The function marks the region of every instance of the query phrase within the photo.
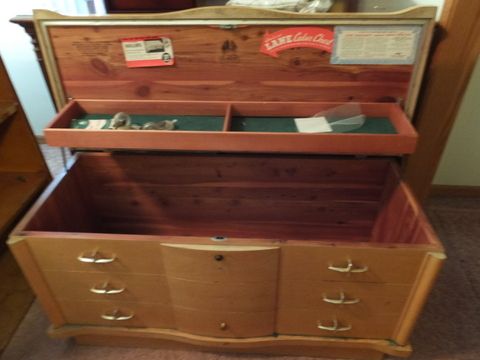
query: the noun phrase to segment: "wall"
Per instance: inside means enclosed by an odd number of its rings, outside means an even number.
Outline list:
[[[434,184],[443,185],[474,186],[480,186],[480,82],[480,59],[472,75],[457,116],[455,124],[450,136],[434,180]]]
[[[24,1],[19,1],[7,6],[2,2],[0,13],[0,55],[1,55],[20,101],[32,126],[35,134],[40,135],[42,131],[42,127],[51,119],[54,114],[54,108],[47,89],[45,81],[38,64],[30,42],[30,38],[20,26],[9,23],[9,19],[19,14],[31,14],[31,6]]]
[[[35,135],[42,135],[42,131],[46,124],[53,118],[55,111],[45,80],[33,50],[31,39],[20,26],[9,22],[10,19],[17,15],[31,15],[34,8],[40,8],[53,10],[66,14],[88,14],[87,0],[16,0],[14,1],[1,1],[0,6],[0,53],[8,73]],[[93,0],[98,11],[104,11],[102,0]]]

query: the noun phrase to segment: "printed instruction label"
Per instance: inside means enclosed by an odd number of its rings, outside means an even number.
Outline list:
[[[335,43],[333,53],[331,59],[331,64],[412,64],[415,62],[417,50],[421,33],[421,26],[411,25],[406,26],[337,26],[335,29]]]
[[[273,57],[279,57],[278,53],[281,51],[292,48],[306,47],[320,49],[331,53],[332,51],[334,39],[334,35],[333,31],[327,28],[317,27],[295,27],[293,28],[287,28],[271,33],[267,32],[264,36],[260,50],[260,52]]]
[[[139,67],[170,66],[174,64],[174,56],[171,38],[156,36],[151,36],[149,37],[145,37],[127,38],[121,39],[124,54],[127,66],[132,68]]]

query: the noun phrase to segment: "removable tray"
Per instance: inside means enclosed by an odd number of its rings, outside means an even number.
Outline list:
[[[366,117],[366,122],[361,128],[349,133],[301,133],[296,130],[293,119],[297,117],[309,117],[319,112],[337,108],[341,103],[306,102],[228,102],[137,100],[72,100],[45,129],[46,140],[49,145],[79,148],[172,150],[240,152],[328,153],[349,154],[393,155],[413,153],[418,136],[399,105],[391,103],[376,103],[355,104]],[[72,122],[84,119],[94,119],[110,117],[120,111],[131,114],[134,121],[146,122],[150,120],[177,119],[177,129],[172,131],[130,130],[92,130],[72,128]]]

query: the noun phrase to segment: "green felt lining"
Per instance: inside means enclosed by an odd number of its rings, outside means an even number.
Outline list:
[[[232,131],[255,132],[298,132],[293,117],[233,117],[231,129]],[[363,126],[347,133],[374,134],[395,134],[397,133],[389,118],[383,117],[367,117]]]
[[[142,125],[148,122],[178,119],[175,125],[175,130],[192,131],[222,131],[223,128],[224,116],[201,116],[179,115],[130,115],[133,124]],[[82,120],[111,119],[113,115],[111,114],[88,114],[80,118],[73,120],[71,127],[75,127],[75,123]]]
[[[178,115],[130,115],[133,123],[141,126],[147,122],[177,119],[175,130],[192,131],[223,131],[224,116],[208,116]],[[293,133],[298,132],[293,117],[233,117],[231,124],[231,131],[240,132],[264,132]],[[370,134],[397,134],[395,129],[389,118],[385,117],[367,117],[364,125],[356,130],[350,131],[347,133]],[[78,128],[76,125],[80,120],[110,119],[113,114],[89,114],[72,121],[71,127]]]

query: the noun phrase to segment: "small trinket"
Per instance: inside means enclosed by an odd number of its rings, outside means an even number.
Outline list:
[[[119,112],[114,115],[114,116],[111,121],[111,127],[115,129],[119,129],[121,127],[129,126],[131,123],[131,119],[129,115],[123,112]],[[125,130],[125,129],[126,128],[122,129]]]
[[[117,127],[115,130],[138,130],[142,128],[139,125],[135,124],[128,124],[130,125],[125,125]]]
[[[155,122],[149,122],[145,123],[142,127],[142,130],[174,130],[175,128],[175,123],[177,122],[177,118],[173,120],[167,120]]]

